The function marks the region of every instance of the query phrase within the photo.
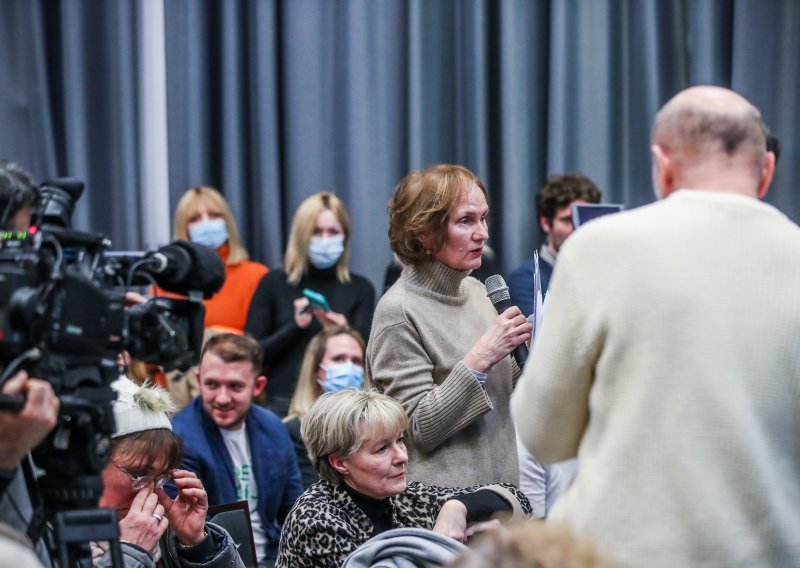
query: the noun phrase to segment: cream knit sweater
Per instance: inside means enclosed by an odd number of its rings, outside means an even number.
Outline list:
[[[369,380],[380,389],[403,404],[411,420],[406,442],[409,454],[408,479],[430,485],[462,487],[504,482],[518,484],[518,468],[514,429],[509,412],[509,401],[513,386],[512,375],[520,372],[509,355],[490,370],[485,385],[481,385],[461,360],[497,315],[482,285],[475,279],[435,261],[405,268],[400,278],[381,299],[376,309],[367,352],[366,370]]]
[[[539,460],[550,462],[579,454],[578,477],[555,505],[551,520],[567,522],[579,533],[590,537],[623,566],[674,567],[797,566],[800,562],[800,229],[776,209],[753,198],[698,190],[680,190],[659,203],[591,222],[572,236],[560,253],[549,291],[546,320],[511,403],[522,441]]]

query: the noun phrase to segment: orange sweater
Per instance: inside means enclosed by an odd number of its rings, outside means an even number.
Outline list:
[[[252,261],[244,261],[236,265],[226,265],[226,277],[223,287],[211,298],[204,301],[206,311],[205,316],[205,327],[222,327],[231,328],[239,332],[243,331],[252,297],[263,276],[268,273],[268,268],[263,264]],[[227,262],[228,246],[224,245],[218,251],[223,261]]]

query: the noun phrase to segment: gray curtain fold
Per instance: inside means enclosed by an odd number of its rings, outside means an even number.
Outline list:
[[[27,0],[9,0],[3,4],[0,10],[0,32],[5,39],[0,50],[0,74],[3,78],[3,87],[0,91],[0,124],[5,125],[0,131],[0,156],[19,162],[34,175],[47,175],[56,170],[56,146],[53,141],[55,135],[51,117],[51,97],[47,76],[45,35],[43,17],[40,6]]]
[[[138,249],[142,238],[139,220],[142,214],[139,201],[139,105],[137,55],[137,11],[134,3],[123,1],[88,0],[83,2],[42,2],[39,6],[45,21],[45,35],[40,39],[48,50],[46,63],[55,136],[51,142],[56,156],[55,170],[44,173],[45,177],[68,175],[83,180],[87,185],[73,217],[74,226],[111,236],[115,249]]]
[[[507,271],[532,252],[541,240],[532,199],[549,174],[579,170],[597,181],[607,201],[633,207],[652,201],[649,135],[654,112],[675,92],[691,84],[715,84],[733,87],[755,102],[781,141],[784,153],[768,200],[796,219],[800,214],[800,200],[789,188],[798,173],[798,131],[800,3],[786,0],[171,0],[165,2],[170,190],[172,207],[186,188],[203,183],[219,187],[229,199],[253,258],[280,266],[293,210],[308,195],[326,189],[344,198],[354,222],[353,268],[379,286],[389,257],[385,205],[395,184],[411,169],[437,162],[458,162],[474,170],[487,183],[492,207],[491,243]],[[0,135],[0,152],[29,167],[40,178],[66,173],[86,180],[88,188],[75,219],[81,227],[110,234],[118,248],[136,248],[142,241],[139,204],[137,9],[133,0],[66,2],[10,0],[0,7],[0,25],[10,40],[0,47],[0,66],[8,80],[0,96],[0,115],[7,127]]]

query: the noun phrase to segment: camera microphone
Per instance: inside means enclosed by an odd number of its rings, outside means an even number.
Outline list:
[[[498,314],[502,314],[507,309],[514,305],[510,299],[509,289],[504,279],[501,275],[492,275],[485,279],[485,287],[487,291],[487,295],[494,306]],[[529,354],[526,344],[523,342],[516,347],[513,352],[513,356],[520,368],[523,368]]]
[[[157,250],[149,255],[152,260],[148,270],[153,276],[158,285],[168,291],[179,294],[188,295],[190,291],[200,291],[206,299],[214,295],[224,284],[225,276],[225,266],[216,251],[208,247],[184,240],[178,240]]]
[[[148,262],[143,267],[150,273],[155,276],[156,281],[162,288],[169,289],[173,286],[178,285],[186,279],[192,267],[192,258],[184,248],[176,244],[171,244],[162,247],[156,251],[145,256]]]

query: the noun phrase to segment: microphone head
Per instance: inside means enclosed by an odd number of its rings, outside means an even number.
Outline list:
[[[156,283],[164,289],[177,294],[186,295],[193,291],[199,291],[203,293],[204,298],[208,299],[221,289],[226,277],[225,266],[219,255],[214,249],[184,240],[178,240],[159,249],[153,256],[154,262],[166,261],[166,265],[158,269],[153,270]]]
[[[173,243],[186,251],[191,258],[192,264],[186,276],[181,283],[180,290],[170,290],[179,293],[188,294],[189,291],[201,291],[206,299],[210,298],[223,287],[226,275],[225,265],[217,252],[212,248],[185,240],[178,240]]]
[[[151,255],[152,267],[156,281],[163,289],[177,293],[182,293],[174,289],[183,287],[193,267],[193,259],[189,253],[181,246],[174,243],[161,247],[158,251]]]
[[[510,294],[509,289],[504,279],[501,275],[497,274],[496,275],[492,275],[486,278],[485,282],[485,286],[487,293],[487,295],[492,303],[496,305],[498,302],[510,300]]]

